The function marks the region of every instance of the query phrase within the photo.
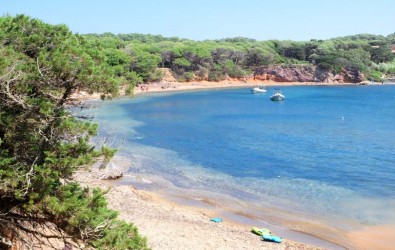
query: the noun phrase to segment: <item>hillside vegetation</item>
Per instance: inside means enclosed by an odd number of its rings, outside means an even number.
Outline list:
[[[102,47],[108,63],[116,77],[120,77],[120,81],[136,84],[144,82],[159,81],[163,75],[158,68],[169,68],[178,81],[206,80],[213,81],[223,80],[228,77],[235,78],[241,78],[255,74],[257,69],[269,66],[298,67],[314,67],[319,70],[337,74],[343,70],[352,71],[357,71],[363,75],[365,79],[380,81],[383,74],[395,74],[395,57],[391,50],[395,42],[395,33],[387,36],[364,34],[335,38],[327,40],[313,40],[302,42],[273,40],[265,41],[259,41],[252,39],[240,37],[217,40],[194,41],[175,37],[167,38],[158,35],[124,34],[115,35],[110,33],[90,34],[84,35],[88,42]]]
[[[360,72],[368,78],[380,81],[382,74],[395,74],[395,62],[391,47],[395,42],[395,33],[386,37],[366,34],[323,40],[313,40],[304,42],[284,41],[258,41],[246,38],[230,38],[219,40],[195,41],[175,37],[167,38],[157,35],[125,34],[114,35],[110,33],[78,35],[74,34],[64,25],[50,25],[23,15],[0,18],[0,248],[7,248],[20,243],[27,248],[31,246],[31,235],[41,238],[57,238],[71,244],[82,242],[90,247],[102,249],[147,249],[146,239],[140,236],[136,227],[117,219],[117,213],[107,208],[103,191],[84,188],[72,181],[72,176],[79,168],[88,166],[100,160],[104,166],[116,151],[104,146],[97,148],[91,145],[90,139],[96,135],[97,125],[79,117],[73,116],[66,107],[75,92],[84,90],[88,92],[101,92],[103,98],[117,96],[120,85],[127,85],[131,94],[135,85],[162,80],[163,72],[160,68],[169,68],[178,81],[206,80],[217,81],[230,77],[241,78],[253,75],[266,67],[270,69],[279,65],[292,68],[305,67],[304,71],[309,72],[313,69],[321,71],[340,72],[344,70]]]
[[[100,49],[87,42],[83,37],[72,34],[65,25],[52,26],[25,16],[21,16],[0,18],[0,245],[0,249],[28,249],[37,248],[37,244],[46,244],[45,239],[57,239],[61,242],[72,244],[82,243],[87,247],[102,249],[147,249],[146,239],[140,236],[135,226],[117,219],[117,212],[108,209],[103,190],[89,190],[72,181],[72,176],[78,168],[89,165],[99,160],[105,164],[115,151],[106,147],[96,148],[90,144],[90,138],[96,135],[97,125],[71,115],[65,105],[70,99],[72,93],[79,90],[100,91],[107,95],[115,95],[118,89],[112,74]]]

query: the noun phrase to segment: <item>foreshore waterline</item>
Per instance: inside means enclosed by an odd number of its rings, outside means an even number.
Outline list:
[[[357,85],[350,83],[334,83],[312,82],[283,82],[265,81],[250,79],[244,81],[236,80],[226,80],[214,82],[213,81],[185,82],[163,82],[147,84],[148,88],[143,88],[135,87],[133,94],[137,96],[144,94],[151,93],[157,93],[178,91],[199,90],[221,89],[228,88],[238,88],[260,86],[276,87],[289,86],[340,86]]]
[[[288,218],[290,212],[284,212],[280,209],[267,207],[265,212],[263,208],[254,211],[254,207],[228,197],[210,195],[204,196],[204,193],[175,189],[169,192],[169,188],[159,187],[154,181],[159,181],[160,177],[150,176],[126,176],[118,181],[100,181],[85,177],[79,173],[76,179],[85,186],[107,188],[111,191],[107,195],[110,203],[110,207],[120,212],[120,217],[135,224],[143,235],[147,236],[152,249],[181,249],[193,243],[200,245],[195,249],[234,249],[235,245],[242,249],[249,249],[259,247],[268,247],[272,249],[377,249],[388,250],[392,249],[393,234],[395,230],[395,226],[374,226],[348,232],[334,229],[318,220],[308,221],[301,219],[297,221]],[[284,238],[284,243],[279,244],[264,242],[250,232],[251,226],[265,227],[270,229],[274,233]],[[215,225],[208,220],[213,217],[221,217],[225,220],[224,224]],[[157,237],[161,230],[168,231],[165,238]],[[188,242],[183,241],[185,236],[190,234]],[[193,235],[200,235],[196,240]],[[298,216],[294,214],[290,216],[294,218]],[[210,243],[215,240],[218,244]],[[225,239],[232,236],[232,240]],[[186,197],[183,193],[189,193]],[[273,217],[273,213],[278,215]],[[224,238],[215,238],[220,236]]]
[[[148,245],[153,249],[186,249],[194,245],[194,249],[253,249],[257,248],[282,249],[346,249],[351,246],[344,246],[339,243],[329,241],[312,234],[290,229],[279,223],[278,218],[259,218],[258,214],[254,214],[251,206],[230,197],[223,197],[213,194],[209,194],[198,191],[174,189],[170,192],[169,187],[160,186],[156,181],[161,182],[159,176],[131,176],[127,174],[123,179],[114,181],[105,181],[92,178],[90,172],[81,171],[75,175],[75,180],[86,186],[93,188],[98,187],[109,190],[107,196],[110,208],[117,210],[120,214],[120,218],[135,224],[141,233],[148,238]],[[279,244],[262,241],[260,237],[255,235],[251,231],[252,226],[269,228],[275,234],[283,237],[283,243]],[[209,220],[214,217],[222,217],[224,222],[217,224]],[[301,223],[299,228],[304,228],[308,224]],[[277,213],[282,213],[277,209]]]
[[[257,217],[260,217],[255,214],[250,214],[250,209],[246,210],[245,209],[235,210],[234,208],[230,209],[226,206],[220,205],[219,204],[224,202],[229,204],[229,202],[225,202],[221,199],[215,198],[202,198],[202,195],[183,197],[172,197],[165,194],[164,197],[181,203],[181,205],[185,205],[182,203],[187,203],[186,205],[195,205],[199,206],[199,204],[212,203],[224,210],[221,214],[228,215],[230,220],[232,219],[242,223],[242,224],[249,219],[254,218],[255,221]],[[330,241],[348,241],[348,239],[344,239],[344,235],[348,234],[345,232],[334,232],[328,231],[322,235],[317,235],[317,226],[313,227],[309,224],[320,224],[319,220],[315,221],[313,218],[313,223],[307,222],[303,223],[287,221],[287,216],[280,210],[276,210],[276,214],[279,214],[274,219],[269,216],[264,216],[264,221],[268,222],[275,225],[277,224],[276,221],[280,224],[285,224],[283,225],[291,224],[290,228],[295,228],[299,231],[307,231],[308,234],[311,230],[314,234],[322,238],[326,238]],[[250,86],[261,85],[258,83],[241,83],[241,86],[234,84],[228,83],[224,88],[242,87],[246,87]],[[151,176],[143,176],[142,179],[152,183],[148,186],[153,186],[153,189],[148,188],[151,193],[151,191],[155,192],[155,185],[151,185],[153,183],[158,182]],[[202,87],[194,88],[195,84],[189,89],[175,88],[171,88],[171,90],[177,90],[186,91],[196,89],[207,89],[207,87],[201,88]],[[151,87],[148,92],[149,93],[165,92],[167,90],[161,91],[154,91],[154,87]],[[348,248],[353,248],[354,243],[344,245],[344,243],[339,243]],[[140,189],[145,189],[147,188],[143,180],[143,184]],[[203,203],[199,201],[201,199],[208,201]],[[220,86],[215,86],[214,88],[223,88]],[[310,85],[308,84],[294,84],[297,85]],[[147,92],[143,92],[142,95],[146,95]],[[377,244],[373,244],[374,245],[377,250]],[[384,243],[384,247],[379,249],[386,249]],[[138,182],[136,186],[140,188]],[[384,236],[381,232],[379,236]],[[358,240],[359,237],[353,237]],[[269,86],[269,84],[265,84],[263,85]],[[333,84],[338,86],[341,84]],[[188,189],[188,193],[192,192]],[[136,93],[137,96],[141,93]],[[236,216],[241,214],[243,216]],[[298,217],[295,215],[291,217]],[[333,85],[331,84],[324,84],[327,85]],[[272,207],[267,209],[273,209]],[[335,240],[331,239],[335,237]],[[356,243],[355,246],[359,246]],[[390,247],[390,244],[386,245]],[[333,247],[327,247],[331,249]],[[283,85],[277,85],[280,86],[285,86]]]
[[[136,96],[136,97],[149,94],[173,92],[200,90],[222,89],[233,88],[253,87],[257,86],[278,87],[280,88],[284,86],[358,86],[361,84],[331,82],[327,83],[323,82],[277,82],[269,80],[265,81],[249,79],[247,80],[233,80],[213,81],[169,82],[155,82],[135,87],[132,94],[130,95],[131,97]],[[99,100],[101,95],[98,93],[90,94],[83,92],[73,93],[72,99],[76,101]],[[120,89],[120,97],[125,96],[125,86]],[[372,83],[375,85],[383,85],[380,83]]]
[[[264,227],[270,229],[274,234],[278,235],[291,242],[299,242],[308,246],[312,246],[327,249],[347,249],[351,247],[342,237],[346,232],[332,228],[318,218],[312,219],[307,219],[308,215],[287,211],[279,207],[275,207],[243,201],[236,198],[207,191],[186,189],[180,188],[159,176],[127,176],[122,180],[113,182],[114,185],[121,185],[132,186],[140,190],[151,192],[165,200],[169,201],[178,206],[188,207],[192,209],[196,208],[204,211],[212,217],[221,217],[226,221],[235,225],[243,229],[245,234],[250,234],[251,227]]]

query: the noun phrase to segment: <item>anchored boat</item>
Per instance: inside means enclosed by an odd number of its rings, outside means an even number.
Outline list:
[[[257,87],[259,86],[252,88],[251,91],[253,94],[258,93],[265,93],[268,91],[262,86]]]
[[[285,96],[279,91],[277,91],[277,92],[273,94],[270,98],[272,101],[281,101],[285,100]]]

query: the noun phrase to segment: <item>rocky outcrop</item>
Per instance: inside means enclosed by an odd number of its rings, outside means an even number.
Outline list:
[[[361,82],[365,80],[365,76],[362,73],[355,69],[347,69],[347,68],[342,70],[341,74],[343,77],[343,82],[357,83]]]
[[[361,82],[365,79],[364,75],[355,69],[351,69],[345,68],[338,74],[334,74],[331,70],[323,69],[319,67],[310,65],[302,66],[295,65],[289,66],[284,66],[280,65],[278,66],[270,66],[257,68],[254,72],[254,79],[259,80],[269,80],[277,82],[308,82],[339,83],[357,83]]]
[[[315,69],[311,66],[297,67],[299,66],[269,66],[267,67],[261,67],[256,69],[254,73],[254,79],[259,80],[270,80],[278,82],[309,82],[314,81],[314,75]]]

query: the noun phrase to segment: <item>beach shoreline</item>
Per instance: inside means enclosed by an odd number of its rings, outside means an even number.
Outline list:
[[[107,190],[106,196],[110,208],[118,211],[120,218],[138,227],[140,234],[147,238],[149,247],[154,250],[159,249],[251,249],[261,248],[266,249],[358,249],[373,249],[388,250],[392,249],[393,235],[395,231],[395,227],[391,225],[373,226],[365,226],[349,231],[344,231],[332,229],[317,218],[308,220],[303,217],[298,221],[294,221],[295,213],[290,220],[285,212],[275,208],[265,207],[269,212],[263,217],[249,212],[254,210],[250,203],[240,209],[240,201],[231,197],[209,196],[199,191],[175,189],[173,193],[160,189],[160,180],[154,176],[131,175],[127,174],[120,180],[100,180],[95,169],[88,171],[79,171],[74,176],[74,180],[87,187]],[[279,244],[263,241],[260,236],[254,235],[251,231],[252,226],[268,228],[274,234],[283,238],[283,242]],[[214,217],[221,217],[224,221],[218,224],[209,220]],[[139,185],[131,184],[124,180],[131,176]]]
[[[333,248],[324,248],[283,238],[283,242],[279,244],[263,241],[260,236],[254,235],[251,231],[251,226],[236,219],[232,219],[231,212],[227,214],[211,200],[190,200],[190,202],[171,199],[167,196],[160,193],[137,188],[131,185],[121,185],[114,181],[99,180],[89,171],[81,171],[74,175],[74,180],[79,182],[81,185],[93,188],[99,187],[109,192],[106,195],[109,205],[109,207],[119,212],[119,218],[136,225],[143,236],[147,237],[149,247],[153,249],[251,249],[259,248],[268,249],[345,249],[340,246]],[[225,220],[220,223],[215,223],[209,220],[214,217],[220,217]],[[273,225],[270,229],[275,234],[282,236],[278,230]],[[328,243],[328,246],[337,246],[335,244]],[[248,217],[246,214],[234,215]],[[199,202],[204,205],[195,205]],[[314,237],[307,235],[306,233],[306,237]]]
[[[215,209],[199,206],[204,203],[213,204],[213,200],[205,200],[201,202],[197,202],[189,197],[183,197],[179,199],[162,194],[157,190],[149,190],[131,185],[121,185],[116,182],[105,182],[98,186],[110,187],[116,194],[108,196],[112,208],[121,212],[121,218],[136,224],[148,239],[153,249],[185,249],[194,244],[201,245],[203,249],[231,249],[241,245],[246,247],[241,249],[250,249],[262,246],[272,249],[320,249],[304,243],[295,242],[306,242],[302,239],[294,241],[286,240],[284,244],[277,245],[256,240],[256,236],[250,237],[250,228],[251,224],[237,218],[237,214],[222,207],[222,213],[218,213],[219,209],[214,205]],[[244,88],[262,85],[270,87],[295,86],[347,86],[356,84],[322,83],[283,83],[255,81],[248,82],[238,81],[224,81],[220,82],[194,82],[186,83],[166,82],[149,84],[147,92],[135,87],[134,96],[143,96],[158,93],[212,89],[237,88]],[[385,235],[380,234],[382,227],[370,227],[351,232],[337,232],[327,237],[315,234],[311,236],[328,242],[329,247],[323,247],[329,249],[342,249],[346,248],[365,249],[369,246],[379,249],[386,249],[390,245],[389,240],[385,240],[388,244],[383,244],[379,248],[374,239],[369,239],[365,236],[373,233],[387,239],[394,231],[390,225],[386,230]],[[132,194],[142,197],[147,207],[156,207],[160,211],[159,215],[144,207],[138,217],[132,214],[136,212],[124,206],[130,202],[135,202],[135,198],[126,198]],[[220,232],[215,231],[216,236],[212,237],[210,217],[219,216],[226,216],[226,222]],[[308,238],[312,228],[320,223],[316,220],[311,226],[307,220],[304,226],[302,222],[294,227]],[[181,245],[190,243],[182,241],[190,235],[184,233],[189,230],[198,232],[204,236],[198,238],[189,245]],[[169,239],[156,238],[160,231],[151,230],[157,227],[167,231],[166,227],[175,227],[172,231]],[[179,221],[190,217],[190,213],[197,213],[205,216],[198,221],[188,220],[187,225]],[[177,215],[174,219],[167,217],[168,209],[177,211]],[[243,236],[231,241],[227,238],[234,237],[235,230]],[[100,95],[91,96],[85,100],[99,99]],[[117,196],[122,197],[122,205],[115,200]],[[220,246],[214,243],[217,238],[222,240]],[[242,214],[242,218],[248,218],[250,214]],[[152,216],[162,218],[151,221]],[[152,199],[145,199],[144,197],[151,197]],[[149,177],[147,181],[153,181]],[[136,202],[140,204],[141,200]]]
[[[329,83],[319,82],[277,82],[269,80],[264,81],[260,80],[255,80],[251,78],[246,80],[238,80],[232,79],[220,81],[202,81],[180,82],[174,82],[164,81],[142,84],[134,88],[133,93],[129,96],[134,97],[143,96],[149,94],[173,92],[204,90],[226,89],[233,88],[251,88],[256,86],[275,87],[280,88],[286,86],[358,86],[362,84],[344,83],[339,83],[333,82]],[[75,102],[82,102],[90,100],[99,100],[101,97],[100,93],[96,93],[90,94],[84,91],[72,94],[71,99]],[[120,88],[120,97],[126,96],[126,87],[124,86]],[[373,84],[377,86],[382,84]]]
[[[137,96],[149,93],[153,93],[172,92],[177,91],[200,90],[220,89],[233,88],[237,88],[261,86],[270,87],[297,86],[341,86],[356,85],[351,83],[332,83],[310,82],[280,82],[256,80],[252,79],[245,80],[241,80],[229,79],[230,80],[216,81],[218,82],[211,81],[171,82],[166,82],[166,81],[148,84],[142,88],[139,86],[135,87],[133,94]]]

